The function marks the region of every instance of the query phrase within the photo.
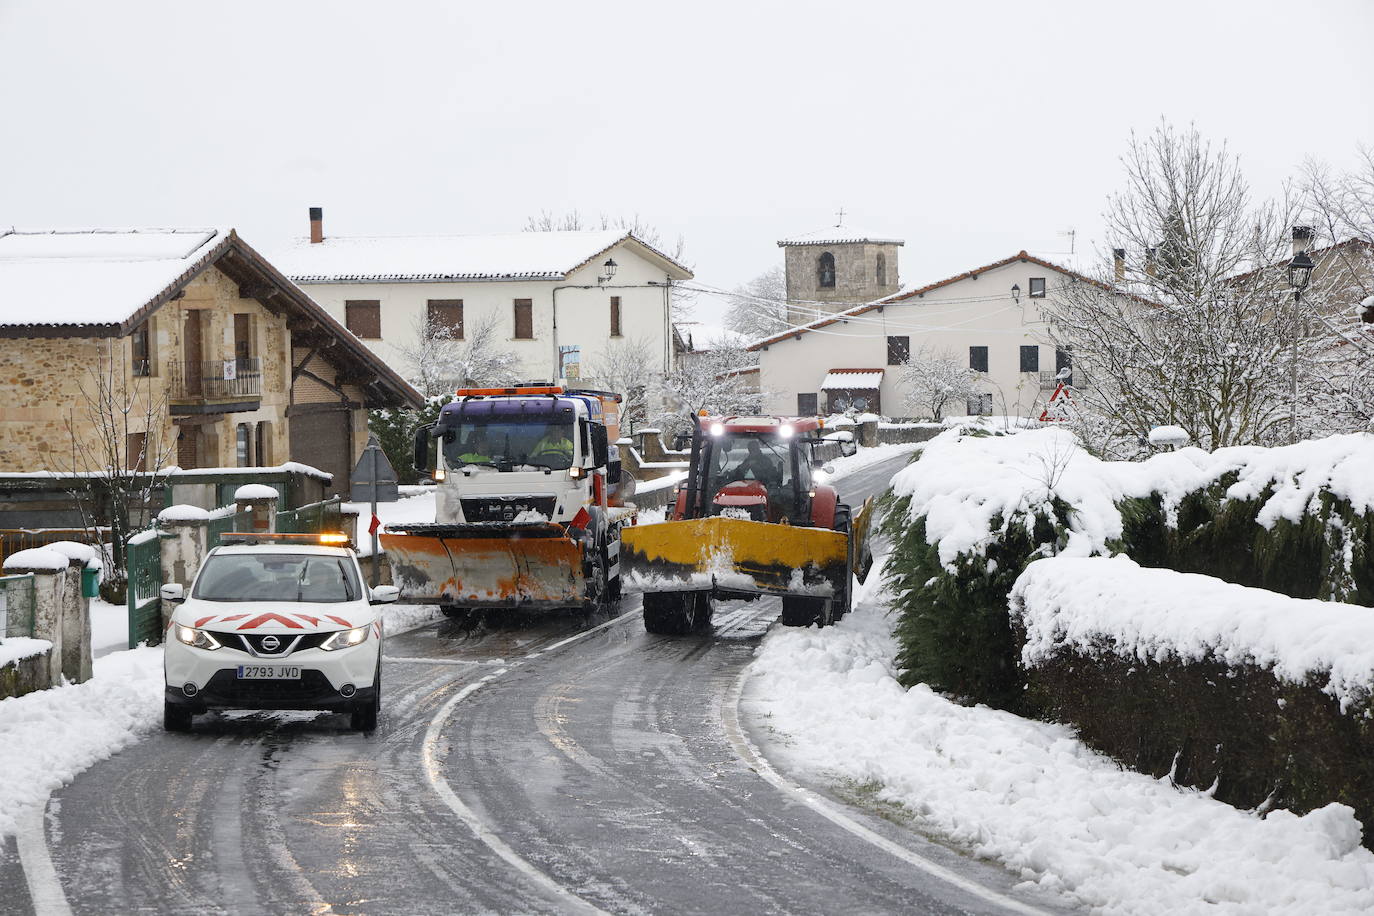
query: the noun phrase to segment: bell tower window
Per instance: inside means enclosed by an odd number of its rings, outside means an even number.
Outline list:
[[[825,252],[818,258],[818,280],[820,288],[834,288],[836,284],[835,258],[831,252]]]

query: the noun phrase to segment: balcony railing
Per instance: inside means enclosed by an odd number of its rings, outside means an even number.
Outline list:
[[[199,362],[175,361],[170,364],[169,397],[177,399],[218,399],[255,398],[261,396],[261,379],[260,358],[239,358],[234,359]]]
[[[1058,386],[1059,380],[1057,371],[1040,371],[1040,386],[1041,390],[1052,391]],[[1067,387],[1073,387],[1074,381],[1074,375],[1071,373],[1063,380]]]

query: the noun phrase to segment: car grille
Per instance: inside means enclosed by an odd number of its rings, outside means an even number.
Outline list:
[[[226,669],[215,673],[196,698],[208,705],[273,709],[313,708],[322,705],[343,705],[342,700],[321,671],[306,669],[299,680],[239,680],[235,669]]]
[[[334,634],[330,632],[305,634],[299,636],[288,634],[250,634],[220,631],[206,631],[225,647],[245,651],[254,656],[280,658],[295,652],[318,647]],[[281,643],[275,651],[263,647],[263,641],[269,636],[275,636]]]
[[[460,501],[465,520],[469,522],[489,522],[512,521],[523,512],[530,511],[538,512],[549,518],[553,516],[557,497],[551,496],[517,495],[513,496],[475,498],[465,498]]]

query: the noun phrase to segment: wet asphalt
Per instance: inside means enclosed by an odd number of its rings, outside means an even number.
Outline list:
[[[722,603],[709,631],[685,637],[652,636],[643,630],[638,599],[627,595],[615,615],[589,620],[552,615],[466,630],[446,621],[388,638],[384,649],[382,721],[372,735],[352,733],[344,716],[301,713],[233,713],[197,717],[194,734],[155,734],[91,768],[50,799],[45,820],[46,845],[72,913],[393,914],[617,912],[621,913],[998,913],[1006,910],[912,867],[820,816],[812,808],[765,781],[741,759],[726,732],[733,687],[780,608],[776,600]],[[863,811],[848,809],[863,824],[982,885],[1008,894],[1014,881],[1005,871],[943,849]],[[0,846],[0,913],[35,913],[12,837]],[[884,486],[900,463],[889,462],[846,477],[840,489],[850,501]],[[767,752],[768,730],[746,721],[745,730]]]

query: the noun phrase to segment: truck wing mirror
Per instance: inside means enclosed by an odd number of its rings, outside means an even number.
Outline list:
[[[605,467],[609,460],[609,447],[607,431],[605,425],[595,424],[591,426],[591,439],[594,467]]]
[[[417,472],[426,473],[431,470],[430,453],[430,442],[433,437],[436,424],[431,423],[419,427],[414,434],[413,467]]]

